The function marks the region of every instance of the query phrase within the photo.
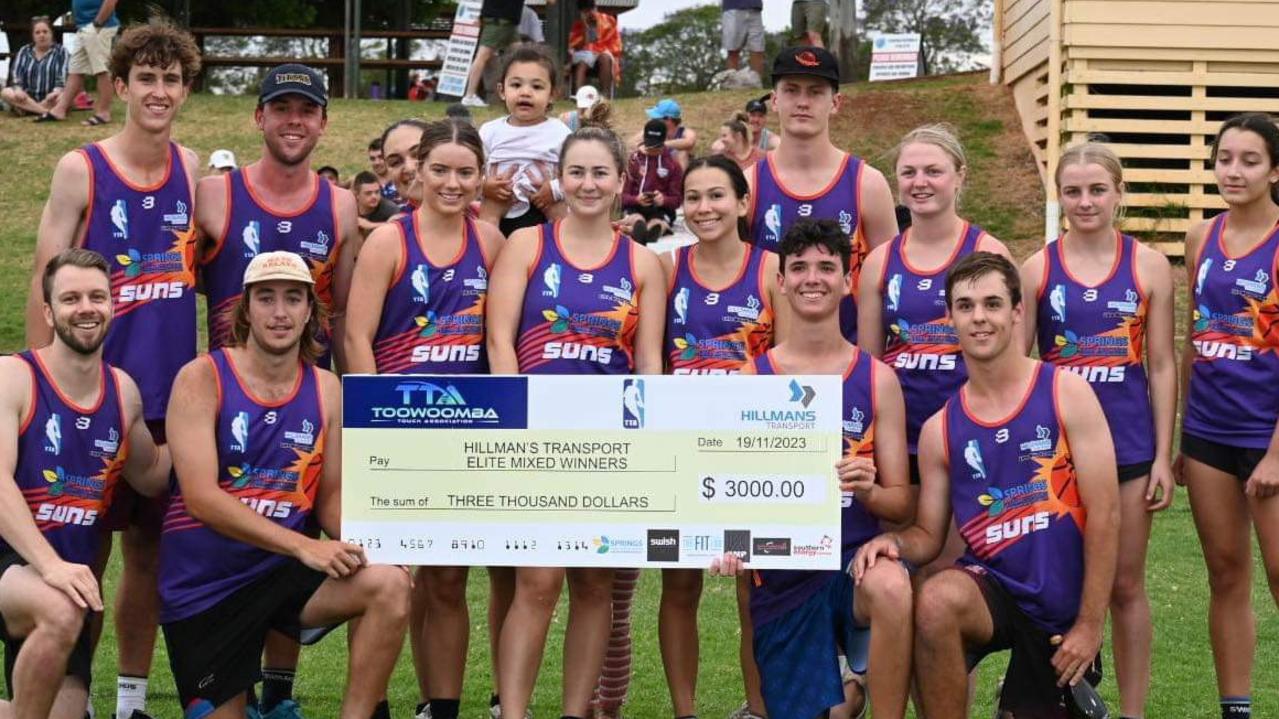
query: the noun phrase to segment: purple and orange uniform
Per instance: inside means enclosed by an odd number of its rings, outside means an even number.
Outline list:
[[[668,294],[664,348],[665,370],[670,374],[736,374],[746,364],[763,355],[773,343],[773,310],[768,289],[769,278],[765,276],[765,259],[773,253],[748,244],[738,276],[722,290],[710,290],[697,274],[694,253],[688,248],[678,248],[674,255],[674,279]]]

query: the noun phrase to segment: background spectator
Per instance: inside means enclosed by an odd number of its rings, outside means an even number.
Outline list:
[[[579,18],[572,26],[569,36],[569,47],[575,87],[585,85],[587,72],[592,69],[597,70],[602,96],[612,97],[614,83],[619,73],[622,50],[622,41],[615,16],[597,11],[595,0],[578,0]]]
[[[445,112],[446,118],[458,120],[474,126],[474,119],[469,109],[461,103],[452,103],[446,107]]]
[[[370,170],[380,183],[381,195],[398,205],[401,200],[383,156],[382,138],[378,137],[370,141],[367,149]]]
[[[518,31],[521,41],[542,44],[546,42],[541,20],[537,13],[532,8],[524,6],[520,22],[518,27]]]
[[[576,131],[581,125],[581,120],[600,99],[600,92],[592,85],[580,85],[574,97],[576,109],[562,113],[560,119],[572,131]]]
[[[741,76],[740,57],[741,51],[744,47],[750,54],[749,63],[754,76],[749,82],[739,83],[757,87],[761,85],[765,44],[765,36],[762,18],[762,0],[721,0],[722,13],[722,45],[727,54],[727,64],[729,69]]]
[[[764,152],[751,142],[750,131],[747,113],[739,112],[721,125],[719,137],[716,142],[720,153],[732,160],[744,171],[764,157]]]
[[[828,0],[793,0],[791,11],[791,27],[795,43],[820,47],[824,47],[824,36],[829,10]]]
[[[18,115],[28,113],[41,115],[54,107],[63,91],[66,81],[68,54],[62,46],[53,42],[53,33],[51,21],[47,16],[32,17],[32,42],[21,47],[14,58],[11,86],[0,89],[0,98],[10,104]]]
[[[523,18],[524,0],[483,0],[481,11],[481,31],[478,48],[470,70],[465,94],[461,102],[468,107],[486,107],[488,103],[479,95],[479,88],[489,61],[495,56],[519,40],[519,27]],[[555,0],[548,0],[547,5],[552,5]]]
[[[237,162],[233,152],[226,149],[221,149],[213,151],[210,156],[208,165],[209,169],[219,174],[227,174],[237,168]]]
[[[358,225],[362,234],[366,236],[379,225],[388,221],[398,213],[398,205],[382,195],[380,182],[377,176],[368,171],[361,171],[354,178],[351,189],[356,199],[358,215]]]
[[[664,121],[667,131],[667,138],[664,145],[672,151],[673,156],[682,169],[687,166],[691,152],[696,147],[697,135],[692,128],[682,125],[682,108],[676,100],[668,98],[662,100],[646,111],[650,120],[656,119]],[[635,136],[633,140],[633,145],[639,147],[643,139],[642,136]]]
[[[667,124],[662,120],[650,119],[642,131],[642,146],[629,159],[622,199],[624,217],[620,225],[640,243],[645,244],[671,232],[671,226],[674,221],[676,208],[681,204],[683,192],[683,170],[667,144]]]
[[[779,134],[774,133],[765,126],[768,110],[767,101],[771,96],[771,92],[762,97],[748,101],[745,108],[752,134],[752,143],[762,151],[767,152],[776,149],[781,142]]]
[[[54,107],[37,118],[36,122],[60,121],[65,119],[71,105],[84,86],[86,75],[94,75],[97,83],[97,95],[92,115],[81,124],[88,126],[94,126],[109,123],[111,119],[111,105],[114,98],[114,91],[109,74],[109,61],[113,42],[119,28],[119,20],[115,13],[116,0],[73,0],[72,7],[76,28],[76,47],[69,59],[69,74],[65,88]]]
[[[369,90],[369,95],[370,99],[379,100],[384,99],[384,94],[382,86],[379,80],[374,80],[370,83]]]
[[[341,187],[339,172],[335,167],[326,165],[317,170],[317,174],[329,181],[332,185]]]

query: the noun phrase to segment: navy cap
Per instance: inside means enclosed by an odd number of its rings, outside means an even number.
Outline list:
[[[327,105],[327,94],[324,76],[318,71],[308,66],[295,63],[289,63],[274,67],[268,71],[261,85],[258,101],[259,105],[289,94],[300,95],[323,107]]]
[[[837,86],[841,80],[838,61],[827,49],[813,46],[792,46],[784,49],[777,54],[773,64],[771,74],[774,80],[784,76],[798,76],[803,75],[816,77],[827,80]]]
[[[665,122],[660,119],[651,119],[645,124],[643,132],[643,146],[651,148],[661,147],[665,142],[667,138],[667,130]]]

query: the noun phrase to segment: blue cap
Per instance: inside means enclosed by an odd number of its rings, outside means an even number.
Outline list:
[[[651,119],[676,119],[682,117],[682,112],[679,103],[673,99],[663,99],[653,107],[647,110],[647,116]]]
[[[277,66],[269,70],[261,84],[258,102],[261,105],[279,97],[291,94],[300,95],[323,107],[327,105],[327,94],[324,84],[324,76],[318,71],[302,64],[290,63]]]

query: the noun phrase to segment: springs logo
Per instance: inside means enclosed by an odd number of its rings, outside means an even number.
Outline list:
[[[571,313],[566,307],[557,304],[554,309],[543,310],[542,314],[545,320],[551,323],[551,333],[562,333],[568,330]]]
[[[46,420],[45,427],[45,451],[55,455],[59,455],[62,447],[62,442],[61,419],[59,414],[54,413]]]
[[[643,379],[626,379],[623,384],[622,403],[623,427],[631,429],[642,429],[645,424],[645,387]]]
[[[434,336],[438,330],[438,324],[436,323],[437,313],[433,310],[429,310],[425,316],[416,316],[414,319],[416,325],[420,328],[419,337],[426,338]]]
[[[104,481],[98,478],[71,474],[65,471],[63,467],[57,466],[52,470],[44,469],[41,475],[48,484],[48,492],[51,497],[58,497],[68,495],[83,498],[96,498],[100,497],[105,485]]]
[[[671,340],[676,349],[680,351],[679,358],[682,361],[689,361],[695,359],[697,355],[698,341],[696,337],[690,333],[686,333],[683,337],[676,337]]]

